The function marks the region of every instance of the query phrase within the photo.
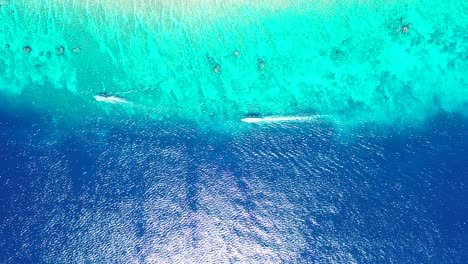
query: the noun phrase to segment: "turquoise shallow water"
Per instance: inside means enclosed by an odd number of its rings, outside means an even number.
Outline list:
[[[76,119],[84,115],[111,114],[148,115],[158,119],[177,117],[197,122],[238,120],[247,114],[274,115],[300,115],[321,114],[351,123],[357,120],[366,120],[381,123],[421,121],[439,111],[467,113],[468,91],[466,78],[468,66],[468,7],[464,1],[347,1],[285,4],[281,0],[270,4],[188,4],[172,3],[152,4],[148,1],[54,1],[31,1],[11,0],[2,2],[0,42],[0,88],[10,94],[18,94],[42,108]],[[95,101],[93,96],[101,91],[124,98],[130,103],[113,105]],[[32,50],[27,53],[22,50],[27,46]]]

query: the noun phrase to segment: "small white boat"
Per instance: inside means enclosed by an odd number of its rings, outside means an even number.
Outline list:
[[[320,116],[315,115],[313,116],[294,116],[274,117],[252,117],[242,118],[241,120],[242,122],[251,123],[276,122],[295,121],[305,121],[315,119],[319,117]]]
[[[122,98],[105,93],[100,93],[94,96],[94,97],[96,101],[112,103],[113,104],[120,103],[124,104],[129,102],[128,101]]]

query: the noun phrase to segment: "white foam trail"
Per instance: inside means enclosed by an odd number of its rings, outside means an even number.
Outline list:
[[[296,121],[305,121],[312,120],[316,119],[320,117],[319,115],[315,115],[313,116],[294,116],[274,117],[268,117],[258,118],[254,117],[250,118],[242,118],[241,120],[242,122],[251,123],[264,123],[277,122]]]
[[[107,96],[95,95],[94,97],[96,100],[97,101],[112,103],[112,104],[119,103],[128,103],[128,101],[124,99],[114,96]]]

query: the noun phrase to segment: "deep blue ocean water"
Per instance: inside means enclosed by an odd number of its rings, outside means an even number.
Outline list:
[[[335,125],[325,122],[254,125],[243,131],[226,132],[203,130],[192,124],[147,122],[143,125],[125,117],[96,117],[91,125],[77,129],[32,106],[2,99],[0,111],[0,263],[465,263],[468,258],[467,203],[468,141],[467,118],[453,114],[441,113],[424,123],[413,127],[378,126],[365,123],[357,127],[341,130]]]

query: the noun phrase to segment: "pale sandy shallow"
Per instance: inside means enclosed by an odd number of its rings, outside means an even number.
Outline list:
[[[417,0],[62,0],[40,1],[20,0],[16,2],[24,2],[25,5],[33,6],[56,5],[70,6],[71,5],[76,7],[85,6],[91,9],[98,6],[110,11],[130,12],[134,14],[142,14],[157,10],[167,9],[180,14],[194,13],[205,14],[213,13],[223,15],[229,10],[247,8],[256,8],[268,11],[279,11],[286,10],[291,8],[304,10],[306,12],[311,9],[316,10],[327,10],[333,7],[345,8],[355,4],[373,6],[377,8],[382,5],[388,5],[414,2]],[[4,1],[8,2],[8,0],[0,0]]]

